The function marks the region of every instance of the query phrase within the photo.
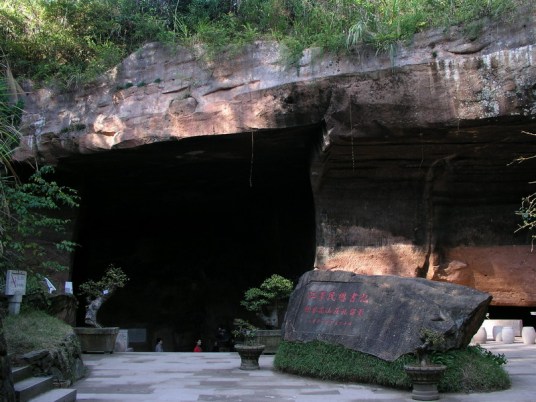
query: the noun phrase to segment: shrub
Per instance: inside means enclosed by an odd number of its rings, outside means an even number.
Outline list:
[[[367,354],[347,349],[341,346],[315,341],[306,343],[290,342],[282,342],[275,357],[274,368],[285,372],[328,380],[374,384],[396,388],[407,389],[411,388],[411,383],[404,370],[404,365],[415,361],[415,357],[411,355],[405,355],[392,362],[388,362]],[[506,363],[504,356],[493,354],[479,347],[470,346],[462,350],[455,350],[447,352],[437,352],[432,355],[432,362],[446,364],[447,370],[437,388],[442,392],[486,392],[506,389],[510,387],[510,381],[508,375],[502,366]]]

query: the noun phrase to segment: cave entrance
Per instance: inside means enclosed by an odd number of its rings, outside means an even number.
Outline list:
[[[62,159],[56,171],[71,186],[79,189],[82,200],[76,231],[79,247],[74,256],[72,275],[74,286],[90,278],[98,278],[110,263],[122,267],[131,279],[127,286],[119,290],[102,308],[98,318],[101,323],[128,329],[135,350],[152,350],[155,337],[164,338],[165,351],[191,351],[197,339],[202,339],[208,351],[219,323],[229,327],[234,317],[245,317],[239,302],[246,288],[258,285],[274,272],[294,280],[313,266],[315,251],[315,230],[313,198],[309,178],[310,154],[321,129],[317,125],[290,130],[191,138]],[[83,300],[77,318],[79,326],[83,323]]]

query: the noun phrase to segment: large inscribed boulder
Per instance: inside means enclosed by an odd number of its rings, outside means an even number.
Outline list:
[[[351,349],[370,354],[388,361],[392,361],[405,354],[414,352],[416,348],[422,344],[419,334],[424,327],[444,334],[446,340],[445,349],[452,349],[467,346],[484,319],[492,297],[488,294],[463,286],[442,282],[437,282],[419,278],[408,278],[393,276],[364,276],[341,271],[325,271],[315,270],[306,272],[301,278],[290,299],[283,327],[283,339],[287,341],[309,341],[318,340],[339,344]]]

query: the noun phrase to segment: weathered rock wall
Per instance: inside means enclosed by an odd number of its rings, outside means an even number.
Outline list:
[[[534,161],[508,166],[514,158],[536,153],[535,140],[522,131],[536,131],[536,19],[534,10],[526,11],[510,25],[489,25],[478,39],[467,39],[460,29],[419,34],[411,45],[400,47],[394,57],[366,49],[356,49],[353,54],[342,56],[324,54],[315,49],[307,50],[297,66],[285,66],[283,49],[274,43],[257,42],[240,54],[222,56],[209,61],[198,52],[178,47],[171,49],[153,43],[142,48],[94,85],[74,93],[57,94],[47,88],[29,92],[24,125],[26,137],[14,158],[23,161],[35,157],[53,164],[66,157],[194,137],[249,133],[272,129],[279,130],[318,125],[323,131],[311,156],[310,176],[315,204],[316,242],[316,267],[322,269],[342,269],[362,273],[420,276],[472,285],[493,294],[496,304],[536,306],[536,292],[526,286],[535,276],[536,253],[531,253],[525,234],[513,234],[518,222],[514,214],[521,196],[534,190],[527,183],[533,179]],[[510,291],[504,291],[502,278],[507,276]]]
[[[194,136],[227,134],[274,128],[280,129],[321,122],[326,124],[325,146],[340,137],[375,137],[415,135],[415,131],[443,128],[458,128],[466,124],[482,124],[488,119],[512,118],[529,122],[536,112],[536,101],[534,91],[535,19],[533,10],[517,19],[514,25],[492,26],[475,41],[465,38],[461,30],[454,29],[448,33],[432,32],[417,37],[410,47],[401,47],[394,58],[368,49],[357,49],[353,55],[339,56],[321,53],[317,48],[306,51],[298,66],[285,65],[284,48],[273,43],[258,42],[236,55],[224,54],[214,60],[208,60],[197,52],[179,47],[170,49],[154,43],[140,49],[93,86],[76,92],[59,94],[47,89],[29,90],[24,118],[26,137],[15,158],[21,161],[34,154],[52,162],[67,154],[94,152],[114,148],[136,147],[142,144]]]

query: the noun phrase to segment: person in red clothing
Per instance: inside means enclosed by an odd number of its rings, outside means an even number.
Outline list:
[[[200,340],[198,340],[195,347],[194,348],[193,352],[201,352],[203,351],[201,347],[202,341]]]

